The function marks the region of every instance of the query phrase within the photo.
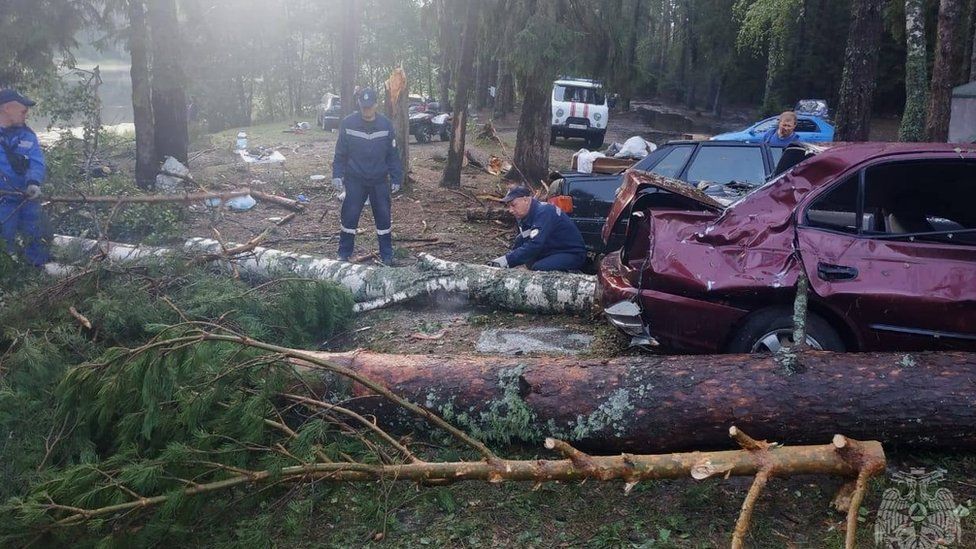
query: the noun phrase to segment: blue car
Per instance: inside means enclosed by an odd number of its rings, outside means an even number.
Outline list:
[[[816,116],[799,114],[797,118],[797,125],[795,131],[799,136],[799,140],[803,142],[832,142],[834,135],[834,126],[820,116]],[[727,141],[760,142],[764,134],[770,129],[777,127],[778,123],[778,115],[763,120],[741,131],[721,134],[711,137],[711,140]]]

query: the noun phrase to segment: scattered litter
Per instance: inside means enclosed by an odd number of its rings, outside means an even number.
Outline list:
[[[296,200],[300,203],[305,204],[310,202],[310,200],[307,196],[303,194],[300,194],[296,196]]]
[[[235,147],[236,150],[241,151],[246,150],[248,146],[247,135],[245,132],[242,131],[237,134],[237,137]]]
[[[576,158],[576,168],[579,173],[592,173],[593,169],[593,165],[596,159],[605,157],[605,154],[595,151],[590,151],[586,149],[581,149],[574,155]]]
[[[629,138],[621,145],[614,143],[608,149],[606,154],[615,158],[624,158],[641,159],[657,149],[656,145],[647,141],[639,136],[634,136]]]
[[[265,219],[265,221],[272,223],[277,223],[281,222],[284,218],[275,216],[276,217],[270,217]]]
[[[321,182],[327,179],[325,175],[317,174],[316,174],[314,175],[309,176],[310,181],[315,182]]]
[[[277,150],[261,149],[256,151],[244,150],[238,150],[237,152],[241,157],[244,162],[251,164],[267,164],[284,162],[286,157]]]
[[[190,177],[190,170],[179,161],[173,157],[167,156],[161,168],[161,172],[156,177],[156,190],[168,194],[174,194],[181,191],[184,179]]]
[[[213,208],[218,207],[224,204],[228,209],[236,211],[245,211],[252,208],[256,205],[256,201],[250,194],[246,195],[235,197],[222,202],[221,199],[216,197],[207,199],[203,202],[208,206]]]

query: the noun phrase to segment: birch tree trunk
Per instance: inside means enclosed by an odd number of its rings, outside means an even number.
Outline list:
[[[539,272],[520,269],[504,269],[445,261],[420,253],[421,260],[416,267],[381,267],[356,264],[255,246],[245,254],[228,259],[222,250],[234,248],[235,244],[200,238],[187,239],[180,248],[161,248],[114,243],[67,236],[55,236],[51,246],[88,253],[104,253],[109,260],[124,263],[180,254],[215,258],[230,267],[229,261],[233,261],[233,267],[252,276],[265,279],[283,276],[298,276],[320,280],[331,280],[352,292],[356,311],[371,310],[442,292],[457,294],[474,301],[510,311],[543,314],[567,314],[588,315],[592,311],[595,288],[595,276],[554,272]]]
[[[938,19],[936,50],[928,102],[928,116],[925,127],[925,134],[928,141],[935,142],[946,142],[948,138],[948,131],[950,115],[951,99],[957,57],[961,52],[962,39],[958,30],[960,26],[959,22],[962,15],[962,0],[941,0]]]
[[[132,91],[133,118],[135,129],[136,151],[136,163],[135,174],[137,186],[143,189],[149,189],[154,186],[156,172],[159,164],[156,157],[154,134],[154,123],[151,94],[149,48],[149,29],[146,19],[146,6],[141,0],[129,0],[129,20],[130,24],[129,45],[131,59],[130,72]]]
[[[837,114],[836,141],[866,141],[869,137],[873,96],[876,86],[876,78],[882,28],[882,0],[853,0],[851,7],[851,19],[845,55],[845,60],[840,91],[840,102]]]
[[[928,82],[924,8],[924,0],[905,0],[906,38],[905,85],[906,93],[906,101],[899,131],[899,140],[907,142],[923,141],[925,136],[926,107]]]

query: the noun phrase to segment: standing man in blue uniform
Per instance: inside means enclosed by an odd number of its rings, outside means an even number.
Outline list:
[[[341,210],[341,229],[338,252],[338,260],[348,261],[353,252],[355,236],[362,210],[368,198],[370,203],[376,227],[380,258],[385,265],[393,265],[391,210],[391,194],[399,191],[403,177],[402,168],[396,146],[395,131],[390,120],[377,112],[377,95],[375,90],[367,88],[360,91],[358,103],[360,110],[349,115],[341,122],[333,163],[333,185],[339,193],[345,193]]]
[[[24,246],[24,256],[29,263],[35,266],[42,266],[49,258],[48,250],[42,240],[41,207],[39,201],[41,194],[41,186],[46,174],[45,159],[35,134],[26,124],[28,109],[36,104],[12,89],[0,90],[0,171],[0,226],[6,251],[13,254],[16,250],[16,236],[20,233]]]
[[[510,190],[502,200],[518,221],[519,233],[516,237],[512,251],[491,261],[488,265],[505,268],[514,267],[525,264],[528,269],[538,271],[574,271],[583,268],[586,258],[586,250],[582,236],[574,222],[561,210],[553,205],[540,202],[532,197],[532,191],[526,187],[519,186]]]

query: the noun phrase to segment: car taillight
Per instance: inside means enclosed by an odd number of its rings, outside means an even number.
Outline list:
[[[572,213],[573,209],[573,201],[571,196],[564,195],[560,195],[549,198],[548,202],[553,205],[557,207],[564,212],[568,214]]]

